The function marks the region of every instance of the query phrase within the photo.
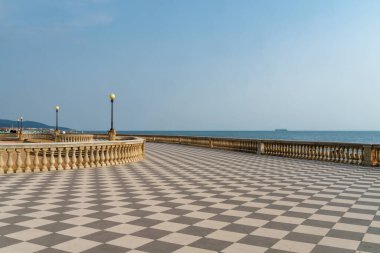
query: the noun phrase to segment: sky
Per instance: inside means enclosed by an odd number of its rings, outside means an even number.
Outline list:
[[[293,130],[380,130],[380,0],[322,0],[316,1],[274,0],[25,0],[0,0],[0,119],[15,119],[22,115],[25,119],[55,125],[55,104],[60,106],[60,125],[81,130],[107,130],[110,126],[110,102],[107,95],[111,92],[116,93],[115,108],[115,130],[272,130],[278,128]]]

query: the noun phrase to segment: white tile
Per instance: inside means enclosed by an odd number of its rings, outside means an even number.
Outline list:
[[[51,247],[56,249],[70,252],[75,253],[81,252],[92,248],[102,244],[97,242],[83,239],[81,238],[75,238],[75,239],[65,242],[59,244]]]
[[[122,237],[121,237],[111,241],[106,244],[116,245],[115,246],[123,247],[131,249],[135,249],[152,241],[154,240],[135,236],[127,235]]]

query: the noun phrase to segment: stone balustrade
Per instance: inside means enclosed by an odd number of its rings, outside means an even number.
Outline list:
[[[46,140],[53,141],[54,139],[54,135],[49,133],[22,133],[22,135],[21,139],[24,140]]]
[[[373,166],[375,167],[380,165],[380,145],[376,145],[352,143],[318,142],[294,141],[274,140],[241,139],[225,138],[203,137],[179,136],[165,136],[139,135],[139,137],[146,139],[146,141],[189,145],[196,146],[229,150],[249,152],[261,155],[265,155],[280,156],[292,158],[314,160],[366,166]]]
[[[142,159],[144,155],[144,140],[139,138],[129,138],[129,140],[106,141],[84,142],[56,143],[24,143],[20,144],[16,143],[0,145],[0,173],[10,173],[33,172],[78,169],[93,167],[101,167],[114,165],[131,163]]]
[[[59,142],[90,142],[94,140],[94,135],[90,134],[61,134],[57,136],[56,141]]]

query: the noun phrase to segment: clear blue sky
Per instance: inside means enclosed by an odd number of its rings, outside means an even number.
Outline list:
[[[108,93],[112,91],[118,95],[115,104],[115,125],[118,130],[271,130],[277,128],[286,128],[296,130],[380,130],[380,1],[321,0],[317,1],[191,0],[32,0],[0,0],[0,118],[15,119],[21,115],[28,119],[54,125],[54,105],[61,105],[61,125],[79,129],[104,130],[109,128],[109,108]]]

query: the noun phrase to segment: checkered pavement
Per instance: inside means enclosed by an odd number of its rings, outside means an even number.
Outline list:
[[[169,144],[146,143],[146,159],[138,163],[105,168],[0,176],[0,253],[37,252],[148,252],[206,253],[217,252],[231,253],[278,252],[334,252],[380,252],[380,169],[266,156]]]

